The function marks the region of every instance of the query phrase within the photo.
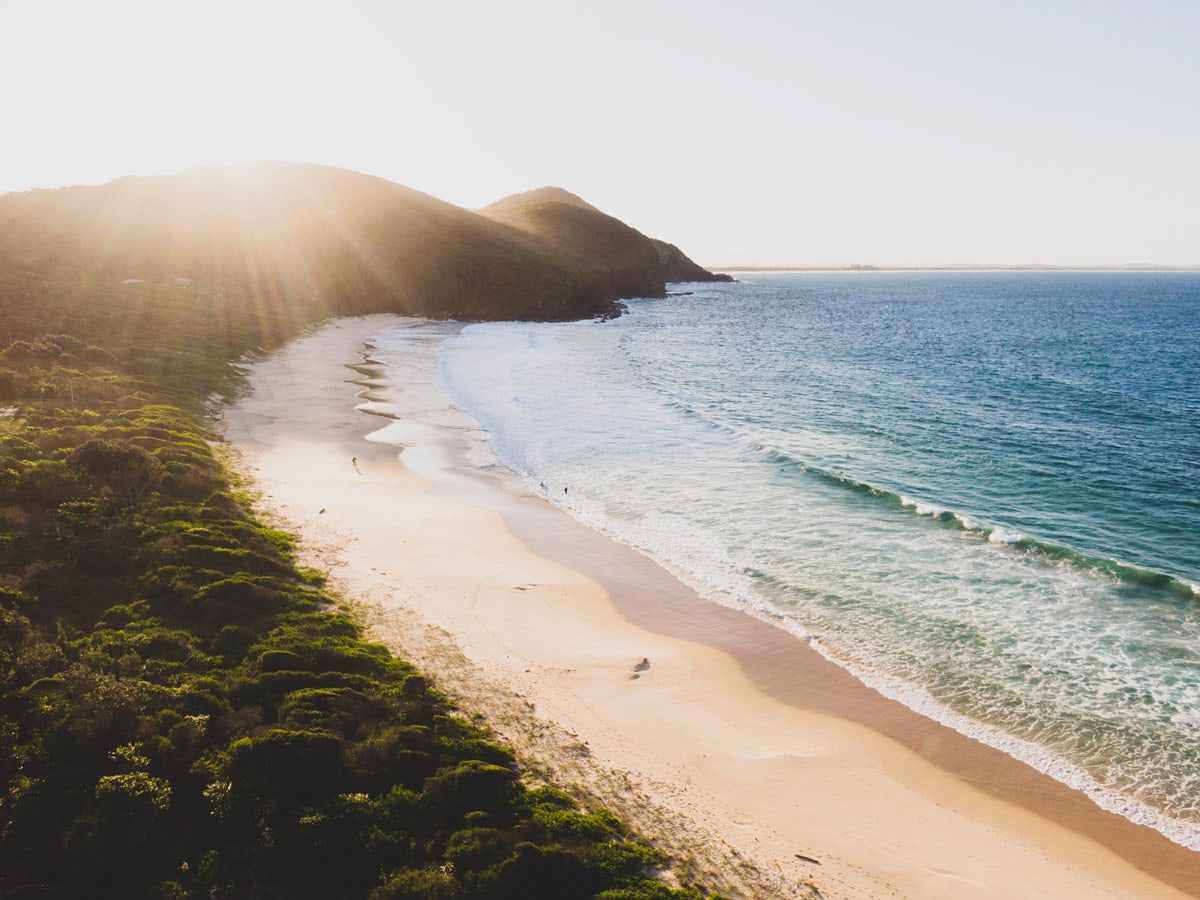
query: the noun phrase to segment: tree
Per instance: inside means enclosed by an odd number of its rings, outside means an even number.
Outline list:
[[[111,489],[114,498],[119,504],[127,506],[137,505],[146,494],[160,483],[164,474],[164,468],[151,454],[139,447],[123,442],[115,442],[102,439],[90,439],[75,449],[68,458],[68,464],[99,485]]]

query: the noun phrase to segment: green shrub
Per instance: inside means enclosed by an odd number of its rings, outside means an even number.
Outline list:
[[[401,872],[393,875],[382,885],[370,893],[369,900],[463,900],[466,896],[463,888],[451,874],[436,870],[416,870]]]
[[[672,897],[638,875],[659,858],[625,839],[623,826],[605,812],[580,813],[565,795],[548,788],[526,793],[511,753],[462,719],[413,667],[363,639],[362,625],[336,612],[319,573],[295,566],[293,537],[262,525],[209,445],[209,393],[234,393],[237,375],[226,361],[282,342],[336,309],[375,312],[387,287],[355,259],[330,249],[329,231],[305,238],[304,277],[291,284],[255,282],[242,257],[197,248],[210,278],[185,288],[166,283],[122,288],[106,261],[55,237],[37,258],[56,261],[53,274],[22,273],[7,263],[15,217],[0,232],[0,320],[11,343],[0,350],[0,405],[20,403],[19,416],[0,417],[0,896],[35,885],[42,896],[362,898],[367,896],[475,900],[544,896],[589,897],[611,889]],[[509,245],[499,224],[486,225],[478,243],[441,240],[457,226],[444,222],[377,243],[420,263],[427,274],[410,287],[440,312],[475,310],[480,298],[504,291],[561,318],[578,276],[556,268],[549,288],[537,254]],[[477,265],[481,246],[509,253],[499,270]],[[86,213],[62,219],[63,234],[83,232]]]

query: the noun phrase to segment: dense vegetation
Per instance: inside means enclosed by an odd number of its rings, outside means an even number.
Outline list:
[[[152,234],[140,232],[141,250],[96,248],[88,221],[50,218],[0,235],[62,234],[62,244],[29,242],[0,250],[7,260],[53,258],[53,264],[0,269],[0,897],[434,898],[698,898],[695,891],[670,889],[650,876],[664,862],[605,811],[580,811],[560,790],[527,786],[510,753],[459,717],[412,667],[371,642],[322,588],[320,576],[296,566],[289,535],[262,526],[210,446],[208,399],[235,387],[231,361],[254,349],[274,347],[330,313],[330,297],[280,270],[257,266],[250,224],[225,223],[250,243],[238,249],[167,261],[151,252]],[[327,259],[313,262],[313,276],[349,285]],[[156,253],[183,252],[182,245],[163,240]],[[190,272],[187,284],[164,276]]]

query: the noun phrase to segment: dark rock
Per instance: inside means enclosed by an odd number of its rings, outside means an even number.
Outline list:
[[[735,282],[734,278],[728,274],[711,272],[698,265],[688,257],[676,246],[660,240],[653,239],[665,283],[702,282]]]

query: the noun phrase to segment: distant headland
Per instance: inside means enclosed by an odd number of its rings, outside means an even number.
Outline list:
[[[650,238],[562,189],[545,188],[509,197],[474,212],[380,178],[332,167],[291,163],[259,163],[198,169],[171,176],[129,177],[105,184],[0,195],[0,268],[66,281],[107,280],[116,283],[195,282],[250,298],[278,300],[332,316],[383,312],[462,320],[567,320],[618,315],[622,298],[664,296],[667,282],[733,279],[704,270],[673,245]]]
[[[1162,265],[1146,263],[1129,263],[1112,265],[1001,264],[958,264],[915,266],[858,264],[841,266],[799,265],[737,265],[712,267],[722,273],[743,272],[937,272],[1028,271],[1044,272],[1053,271],[1142,272],[1187,272],[1200,271],[1200,265]]]

